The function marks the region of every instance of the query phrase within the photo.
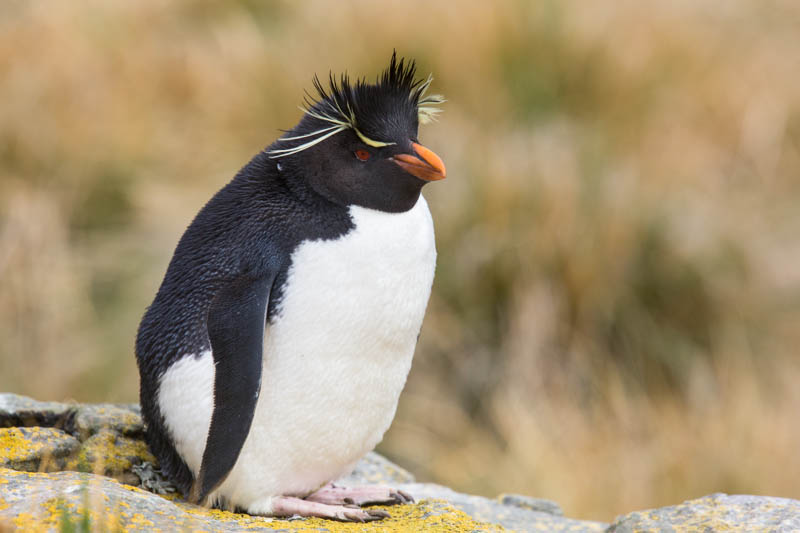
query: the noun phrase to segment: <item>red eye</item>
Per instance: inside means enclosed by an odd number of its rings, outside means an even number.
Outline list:
[[[354,153],[357,159],[361,161],[365,161],[369,159],[371,155],[368,151],[361,149],[354,151]]]

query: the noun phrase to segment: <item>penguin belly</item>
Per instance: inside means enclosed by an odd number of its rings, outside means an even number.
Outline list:
[[[266,325],[261,388],[251,428],[234,468],[212,497],[255,513],[270,513],[270,497],[280,495],[304,496],[348,472],[362,456],[375,447],[391,424],[407,376],[430,293],[436,258],[432,219],[422,195],[416,205],[405,213],[389,213],[353,206],[349,209],[355,228],[338,239],[305,241],[295,249],[277,310]],[[213,357],[209,351],[199,357],[183,358],[163,376],[159,393],[160,405],[176,447],[194,474],[198,475],[213,408]]]

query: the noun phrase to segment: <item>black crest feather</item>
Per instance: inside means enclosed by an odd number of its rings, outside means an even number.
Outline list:
[[[416,67],[415,61],[400,58],[393,52],[388,68],[377,78],[374,84],[368,83],[366,78],[359,78],[353,83],[347,73],[343,73],[337,81],[333,74],[329,74],[329,85],[326,89],[316,74],[312,81],[317,93],[315,97],[306,92],[303,111],[316,121],[309,131],[296,135],[279,138],[280,142],[292,142],[293,146],[269,151],[271,158],[288,156],[302,151],[346,129],[352,129],[364,143],[376,147],[386,146],[396,143],[384,139],[392,137],[386,133],[412,128],[415,132],[419,123],[428,123],[440,110],[434,106],[445,101],[440,95],[425,95],[433,78],[415,79]]]

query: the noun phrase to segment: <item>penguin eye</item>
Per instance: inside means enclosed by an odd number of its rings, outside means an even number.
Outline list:
[[[359,149],[354,152],[354,154],[358,160],[363,161],[367,161],[371,156],[371,155],[367,150]]]

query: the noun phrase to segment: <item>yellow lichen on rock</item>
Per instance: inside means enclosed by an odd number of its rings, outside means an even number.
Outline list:
[[[43,531],[47,530],[47,525],[43,522],[37,520],[31,513],[25,512],[21,512],[13,519],[12,523],[18,530],[28,532]]]
[[[58,527],[67,519],[77,512],[76,505],[58,498],[54,498],[45,502],[37,507],[40,512],[20,512],[13,520],[13,524],[21,531],[29,532],[50,531],[62,528]]]
[[[111,431],[102,430],[87,439],[83,444],[79,452],[66,461],[65,469],[110,476],[118,478],[122,481],[130,481],[130,472],[132,465],[148,461],[155,464],[156,460],[149,451],[144,441],[121,436]]]
[[[160,475],[157,462],[144,441],[144,428],[136,406],[48,404],[40,410],[41,402],[0,393],[0,418],[15,426],[0,428],[0,522],[21,531],[104,531],[127,532],[180,531],[276,531],[296,532],[379,531],[385,532],[428,531],[501,531],[501,527],[482,522],[470,516],[471,510],[432,495],[415,504],[386,507],[390,518],[367,524],[346,523],[322,519],[291,520],[249,515],[191,505],[175,493],[163,495],[156,494],[174,489]],[[350,484],[377,483],[392,484],[413,483],[413,476],[376,454],[369,454],[351,475]]]
[[[13,427],[0,429],[0,456],[3,460],[14,461],[25,460],[30,458],[41,451],[44,446],[43,441],[32,441],[28,436],[27,432],[23,432],[22,428]],[[36,428],[26,428],[34,432],[39,433],[43,428],[34,427]]]
[[[94,406],[82,406],[76,410],[73,422],[74,433],[83,441],[98,432],[106,430],[129,437],[140,437],[144,429],[141,417],[127,408],[113,405],[98,405]]]
[[[414,504],[398,505],[384,508],[391,514],[390,518],[368,523],[350,523],[334,521],[318,518],[312,518],[301,520],[289,520],[257,516],[213,509],[208,509],[176,501],[178,506],[187,513],[198,518],[212,518],[224,523],[229,523],[238,530],[258,529],[269,528],[283,531],[302,532],[316,532],[323,531],[331,533],[344,532],[371,532],[400,533],[426,531],[438,531],[459,532],[466,531],[497,532],[506,531],[501,526],[479,522],[443,500],[424,500]]]
[[[78,449],[81,444],[74,437],[56,428],[40,427],[12,427],[10,428],[0,428],[0,465],[20,470],[31,471],[55,471],[63,468],[63,459]]]
[[[0,520],[10,519],[20,531],[41,531],[56,530],[65,522],[76,526],[89,522],[89,531],[258,531],[319,532],[352,532],[473,531],[503,531],[501,527],[476,521],[444,500],[424,500],[418,503],[388,507],[391,518],[367,524],[344,523],[321,519],[283,520],[205,508],[178,501],[171,501],[149,492],[121,484],[107,477],[76,472],[32,473],[0,468],[0,479],[7,482],[0,496],[0,502],[7,503],[6,508],[0,511]]]

